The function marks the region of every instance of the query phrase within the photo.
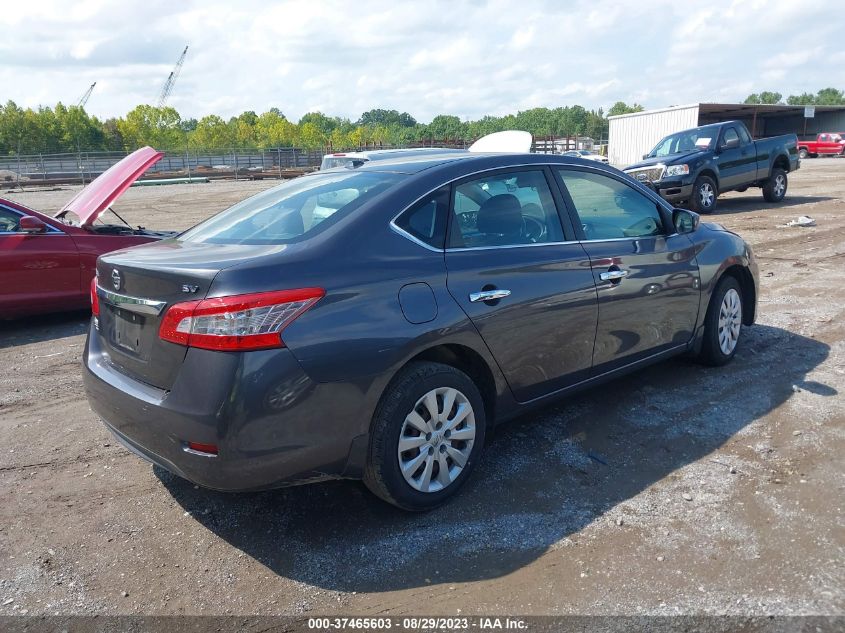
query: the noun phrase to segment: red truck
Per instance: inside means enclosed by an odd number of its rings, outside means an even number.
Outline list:
[[[808,157],[816,157],[820,155],[836,155],[845,153],[845,141],[841,135],[837,133],[819,133],[818,135],[812,136],[799,136],[798,146],[799,156],[802,160]]]

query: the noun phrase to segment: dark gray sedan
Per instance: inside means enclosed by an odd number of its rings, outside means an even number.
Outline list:
[[[138,455],[202,486],[227,491],[252,490],[336,478],[360,478],[379,497],[408,510],[430,509],[455,494],[480,459],[486,432],[494,425],[561,396],[677,354],[689,353],[718,366],[733,358],[743,326],[754,323],[758,288],[757,266],[747,243],[717,224],[700,224],[695,213],[671,208],[655,194],[617,170],[592,162],[555,156],[450,153],[340,168],[295,179],[244,201],[172,239],[101,256],[92,290],[93,318],[84,354],[85,382],[91,405],[121,442]]]

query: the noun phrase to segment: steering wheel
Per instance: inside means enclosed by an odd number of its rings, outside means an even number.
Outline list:
[[[626,236],[638,237],[642,237],[654,235],[658,232],[658,225],[655,219],[650,217],[646,217],[625,229],[624,232]]]
[[[546,236],[547,228],[545,223],[531,216],[522,215],[522,235],[529,240],[530,243],[536,243],[542,240]]]

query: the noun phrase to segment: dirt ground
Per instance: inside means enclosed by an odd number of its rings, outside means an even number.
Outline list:
[[[581,394],[497,430],[475,475],[456,500],[430,514],[408,515],[378,501],[358,482],[335,482],[257,494],[220,494],[200,489],[143,462],[120,447],[91,412],[82,391],[80,360],[87,323],[86,314],[57,315],[0,324],[0,614],[587,614],[845,614],[845,468],[845,159],[810,159],[792,176],[787,200],[778,206],[764,203],[758,190],[725,195],[713,219],[740,233],[754,246],[762,272],[759,324],[747,330],[735,361],[723,369],[704,368],[680,358]],[[129,222],[159,229],[183,228],[274,182],[212,184],[132,188],[117,207]],[[2,193],[34,208],[58,209],[73,191]],[[801,214],[814,217],[816,228],[778,228]]]

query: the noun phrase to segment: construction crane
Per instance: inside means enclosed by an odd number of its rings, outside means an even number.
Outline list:
[[[84,108],[92,93],[96,85],[95,81],[86,91],[78,101],[77,106],[81,108]]]
[[[159,108],[163,107],[166,103],[172,91],[180,72],[188,50],[188,46],[186,46],[178,60],[173,70],[169,75],[162,88],[157,104]]]

